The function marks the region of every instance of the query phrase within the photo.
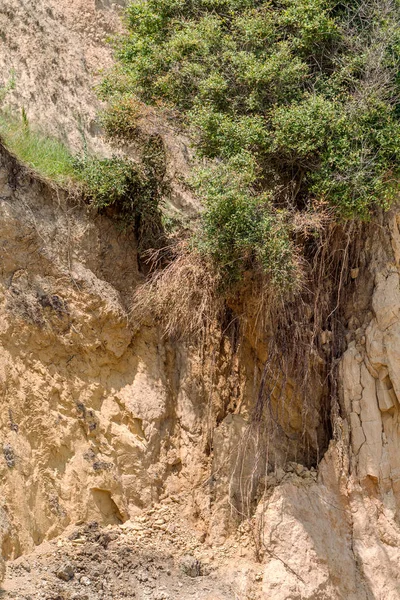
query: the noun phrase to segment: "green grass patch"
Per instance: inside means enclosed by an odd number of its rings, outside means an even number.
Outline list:
[[[19,120],[8,115],[0,114],[0,136],[9,150],[22,162],[42,176],[63,185],[73,181],[77,182],[81,179],[77,174],[74,164],[74,158],[68,149],[62,142],[31,129],[26,119]]]

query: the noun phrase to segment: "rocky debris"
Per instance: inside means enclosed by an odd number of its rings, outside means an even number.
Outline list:
[[[239,597],[237,587],[219,571],[221,559],[214,551],[204,545],[202,554],[195,555],[181,552],[160,535],[160,530],[154,529],[154,535],[147,540],[141,540],[141,531],[128,525],[102,527],[94,522],[77,528],[64,537],[39,547],[29,558],[10,563],[5,588],[6,597],[18,600],[73,600],[118,600],[122,599],[141,600],[229,600],[233,598],[248,599],[247,595]],[[161,507],[150,509],[152,522],[160,521],[162,512],[167,523],[172,515]],[[192,537],[187,527],[186,543],[189,548],[192,543]],[[185,540],[184,530],[179,535],[183,544]],[[30,573],[25,568],[25,562],[31,565]],[[207,568],[203,568],[205,561],[209,563]],[[77,539],[83,542],[76,545]],[[104,538],[109,542],[104,544]],[[253,595],[254,600],[259,596]]]
[[[23,569],[27,572],[30,573],[31,571],[31,567],[28,561],[26,560],[22,560],[20,564],[22,568]]]

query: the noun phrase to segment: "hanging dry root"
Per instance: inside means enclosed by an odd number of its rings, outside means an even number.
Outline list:
[[[152,273],[146,282],[136,290],[131,309],[133,319],[139,323],[145,323],[152,319],[156,319],[162,325],[165,335],[181,338],[195,337],[202,333],[213,322],[219,317],[224,304],[223,299],[219,293],[220,277],[211,264],[197,252],[190,249],[186,241],[181,241],[171,247],[165,248],[152,254],[150,260],[153,266]],[[162,261],[168,252],[171,262],[162,270],[153,270],[158,263]]]

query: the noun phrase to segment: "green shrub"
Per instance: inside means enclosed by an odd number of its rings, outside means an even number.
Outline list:
[[[210,160],[208,176],[196,178],[195,189],[206,201],[200,238],[203,249],[223,264],[247,264],[249,259],[271,272],[273,263],[290,265],[290,218],[281,216],[307,210],[317,211],[319,206],[327,204],[338,220],[353,218],[368,219],[378,207],[386,208],[397,195],[400,158],[400,104],[398,100],[400,88],[400,7],[397,0],[350,0],[342,4],[332,0],[168,0],[132,0],[126,11],[127,33],[113,40],[118,65],[102,84],[103,97],[112,101],[120,95],[172,110],[171,114],[186,126],[203,160]],[[237,185],[236,156],[240,165],[243,153],[251,156],[256,168],[256,176],[247,186]],[[280,246],[269,241],[271,237],[284,240]],[[220,186],[220,176],[227,181]]]
[[[226,284],[236,283],[243,272],[258,264],[270,277],[272,282],[286,287],[296,279],[296,266],[292,244],[288,232],[286,212],[277,210],[273,205],[268,194],[254,194],[251,189],[256,179],[256,166],[250,154],[244,152],[227,162],[222,162],[200,170],[196,173],[195,187],[202,193],[205,204],[205,211],[200,231],[196,240],[197,247],[210,256],[219,264],[225,276]]]
[[[121,158],[114,157],[110,159],[103,159],[92,157],[82,157],[75,159],[74,165],[75,171],[79,176],[81,180],[85,182],[86,191],[87,195],[91,198],[95,207],[101,210],[113,206],[118,206],[122,212],[132,212],[133,208],[134,200],[137,190],[143,186],[142,176],[139,170]]]
[[[86,194],[95,208],[101,211],[112,209],[113,214],[128,225],[133,224],[138,238],[139,250],[157,246],[162,238],[162,227],[160,206],[161,190],[160,180],[156,177],[149,165],[135,163],[119,157],[107,158],[102,159],[97,157],[81,157],[74,160],[75,173],[83,183]]]
[[[116,97],[108,106],[107,109],[103,112],[101,120],[104,129],[107,136],[117,139],[129,139],[137,133],[137,121],[141,114],[142,110],[140,103],[130,96]]]

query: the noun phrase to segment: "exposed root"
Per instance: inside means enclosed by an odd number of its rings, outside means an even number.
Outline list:
[[[336,405],[335,365],[344,348],[344,332],[342,307],[351,278],[351,269],[359,265],[359,255],[362,244],[362,226],[349,223],[345,226],[330,225],[322,227],[316,239],[303,230],[304,280],[301,288],[284,294],[272,288],[266,278],[255,272],[248,272],[241,288],[223,295],[221,278],[208,261],[182,241],[151,255],[152,271],[147,281],[137,290],[132,307],[133,319],[140,323],[160,322],[165,335],[183,339],[198,337],[207,348],[208,358],[215,352],[214,370],[220,371],[219,360],[224,363],[224,380],[231,383],[223,393],[228,399],[222,420],[227,411],[245,415],[248,424],[223,470],[229,479],[229,507],[235,520],[250,519],[259,500],[264,497],[269,479],[289,462],[299,463],[307,468],[316,467],[323,456],[335,430],[333,409]],[[210,396],[222,395],[213,379]],[[210,449],[212,448],[213,430],[217,422],[210,418]],[[253,382],[247,364],[251,355],[254,369]],[[235,401],[234,380],[240,393]]]
[[[191,250],[186,242],[180,242],[154,253],[149,257],[153,267],[151,276],[136,292],[132,303],[131,312],[133,320],[140,324],[154,318],[162,325],[165,335],[180,338],[195,337],[208,329],[211,324],[216,322],[220,317],[224,302],[218,291],[220,283],[220,277],[210,264],[196,252]],[[164,260],[167,254],[173,258],[163,270],[154,270],[154,267]]]

